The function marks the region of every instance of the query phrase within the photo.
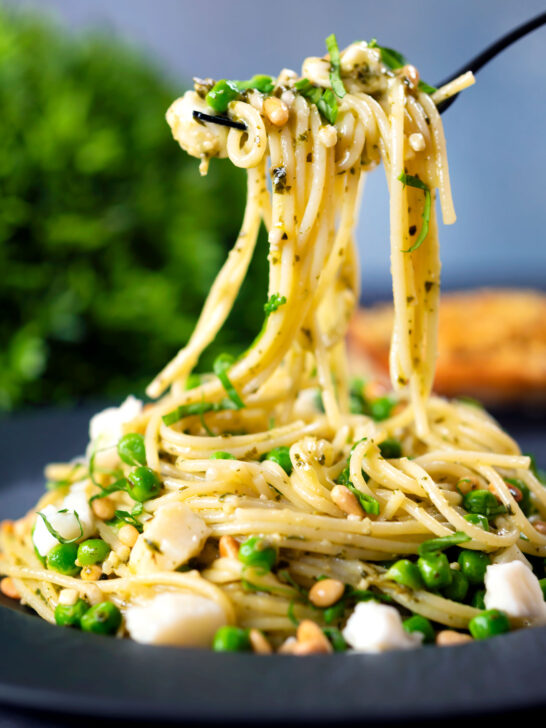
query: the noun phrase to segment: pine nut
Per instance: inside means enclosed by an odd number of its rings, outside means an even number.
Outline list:
[[[219,552],[221,557],[237,559],[239,551],[239,543],[231,536],[222,536],[219,540]]]
[[[102,574],[102,570],[100,566],[96,564],[83,567],[80,573],[80,578],[85,581],[96,581],[100,578]]]
[[[341,510],[347,514],[362,516],[364,512],[359,503],[355,495],[344,485],[336,485],[331,492],[331,498],[335,505],[337,505]]]
[[[293,653],[297,655],[301,655],[325,653],[331,653],[333,650],[331,644],[318,625],[314,622],[310,620],[303,620],[299,625],[297,631],[297,643],[293,649]]]
[[[132,548],[135,544],[138,538],[139,533],[136,527],[130,524],[126,524],[120,528],[118,533],[118,537],[122,544],[127,547]]]
[[[546,535],[546,522],[544,521],[538,520],[532,522],[533,527],[540,533]]]
[[[260,654],[271,654],[273,651],[271,645],[263,634],[263,633],[256,629],[251,629],[249,633],[249,637],[252,648],[255,653]]]
[[[419,73],[416,67],[410,64],[406,64],[401,70],[401,73],[405,76],[412,85],[412,86],[417,87],[419,83],[420,78]]]
[[[472,642],[473,638],[468,634],[459,632],[452,630],[441,630],[436,637],[436,644],[440,646],[450,646]]]
[[[458,480],[456,487],[458,491],[464,495],[471,491],[479,489],[479,483],[475,479],[466,477]]]
[[[4,577],[0,582],[0,591],[6,596],[12,599],[20,600],[20,595],[11,577]]]
[[[289,110],[285,103],[276,97],[272,96],[265,99],[264,104],[264,112],[269,121],[274,125],[278,127],[284,126],[287,122],[289,117]]]
[[[517,502],[521,501],[523,496],[521,491],[518,487],[508,483],[505,483],[509,491],[516,501]],[[488,484],[488,490],[500,501],[500,497],[496,488],[494,484]]]
[[[309,591],[309,600],[316,606],[322,608],[328,607],[337,602],[343,594],[345,587],[341,581],[334,579],[323,579],[314,584]]]
[[[297,644],[297,640],[292,636],[287,638],[277,650],[278,654],[294,654],[294,650]]]
[[[111,500],[106,497],[93,500],[91,506],[94,513],[98,518],[104,521],[110,520],[114,517],[115,513],[115,507]]]
[[[79,597],[79,592],[75,589],[67,588],[61,590],[58,597],[58,603],[65,606],[70,606],[74,605],[77,601]]]

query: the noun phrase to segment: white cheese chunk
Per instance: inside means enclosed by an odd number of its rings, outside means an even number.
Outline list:
[[[546,606],[540,584],[537,578],[531,570],[518,559],[508,563],[492,564],[487,567],[485,577],[485,583],[486,591],[484,601],[487,609],[498,609],[506,613],[509,617],[525,619],[534,624],[546,624]]]
[[[400,615],[396,608],[373,601],[359,602],[348,620],[343,632],[346,642],[355,650],[361,652],[376,653],[396,649],[408,649],[420,646],[422,642],[423,636],[420,632],[409,633],[404,630]]]
[[[80,481],[72,485],[69,492],[59,507],[50,504],[41,510],[54,530],[58,532],[63,539],[71,540],[80,537],[79,541],[92,535],[96,531],[94,515],[89,505],[87,491],[89,481]],[[41,556],[46,557],[49,551],[60,542],[51,534],[42,518],[37,515],[32,537],[34,545]]]
[[[55,505],[49,505],[41,510],[52,528],[59,533],[62,538],[69,540],[77,538],[80,533],[80,527],[73,511],[68,511],[61,514]],[[41,517],[37,515],[32,537],[35,548],[42,557],[46,557],[50,550],[60,542],[48,530],[45,523]]]
[[[120,406],[107,408],[93,416],[90,421],[89,428],[90,443],[87,454],[89,458],[96,450],[95,462],[97,466],[104,468],[114,468],[118,463],[116,445],[124,433],[124,425],[138,417],[142,410],[142,402],[133,396],[129,396]]]
[[[156,571],[172,571],[200,553],[206,540],[210,534],[210,530],[202,519],[198,516],[186,505],[182,503],[172,503],[159,508],[153,519],[146,524],[143,532],[138,538],[132,550],[129,564],[133,570],[139,573],[150,573]]]
[[[187,91],[183,96],[175,100],[167,111],[166,118],[167,122],[171,128],[173,136],[187,153],[198,158],[227,157],[227,139],[229,128],[221,125],[195,120],[192,112],[196,110],[213,116],[217,114],[195,91]]]
[[[126,625],[131,638],[138,642],[149,644],[191,647],[210,647],[216,631],[227,623],[225,612],[216,602],[198,595],[187,593],[163,593],[140,605],[129,606],[126,612]]]
[[[82,538],[87,538],[95,532],[95,520],[94,515],[89,504],[86,492],[71,489],[71,491],[64,499],[61,509],[67,509],[71,512],[76,512],[80,521],[83,531]]]

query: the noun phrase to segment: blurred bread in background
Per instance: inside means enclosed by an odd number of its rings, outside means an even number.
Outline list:
[[[475,397],[488,405],[513,406],[533,404],[546,405],[546,295],[538,291],[510,289],[480,289],[471,291],[449,293],[442,295],[439,322],[439,350],[434,387],[436,393],[449,397],[465,395]],[[388,375],[388,362],[393,313],[392,304],[381,304],[368,308],[361,308],[356,312],[349,329],[349,350],[354,368],[365,366],[382,379]]]

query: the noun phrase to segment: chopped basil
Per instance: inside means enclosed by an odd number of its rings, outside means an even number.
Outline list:
[[[275,293],[270,296],[268,300],[264,305],[264,310],[267,318],[270,314],[276,311],[280,306],[284,305],[287,301],[286,296],[281,296],[277,293]]]
[[[390,48],[379,46],[375,38],[374,38],[366,44],[371,48],[377,48],[380,52],[382,62],[388,67],[393,70],[399,69],[408,63],[406,59],[400,52]]]
[[[237,409],[245,408],[245,406],[242,400],[232,384],[227,374],[227,370],[232,366],[236,359],[231,354],[223,353],[216,358],[213,364],[213,370],[220,380],[229,398],[235,405]]]
[[[78,523],[80,529],[80,533],[75,537],[71,539],[66,539],[59,534],[56,530],[50,523],[45,515],[41,512],[37,512],[37,515],[41,517],[46,527],[50,534],[62,544],[69,544],[77,542],[79,539],[83,537],[83,527],[77,512],[73,511],[75,517]],[[60,513],[68,512],[68,509],[63,509]]]
[[[143,525],[135,516],[142,513],[142,502],[133,508],[132,512],[128,512],[123,510],[115,510],[115,519],[110,523],[114,524],[121,521],[129,524],[133,526],[142,534],[143,529]],[[137,507],[140,506],[140,509]]]
[[[322,95],[322,88],[315,86],[306,78],[302,78],[294,84],[294,88],[302,94],[306,98],[313,103],[317,104],[320,99]]]
[[[438,89],[430,85],[423,81],[419,81],[418,88],[425,93],[429,94],[430,95],[436,92],[437,90]]]
[[[326,89],[317,103],[317,108],[325,119],[332,125],[336,123],[338,112],[338,106],[336,98],[332,90],[330,89]]]
[[[335,124],[338,113],[338,106],[335,94],[331,89],[325,89],[323,93],[321,88],[314,86],[308,79],[304,78],[297,81],[293,87],[312,103],[316,104],[318,109],[324,118],[331,124]]]
[[[108,486],[103,487],[102,485],[97,484],[100,489],[100,492],[94,495],[89,499],[90,505],[94,500],[102,498],[115,492],[123,491],[127,490],[128,483],[127,479],[123,477],[117,480],[112,484]]]
[[[380,511],[379,503],[377,499],[367,494],[363,493],[358,489],[349,481],[344,484],[356,497],[364,511],[368,514],[374,515],[378,515]]]
[[[422,215],[423,224],[416,242],[408,249],[401,252],[411,253],[418,249],[427,236],[429,228],[431,209],[431,195],[429,186],[417,177],[403,173],[397,178],[404,185],[423,190],[425,195],[425,202]]]
[[[254,75],[250,80],[242,81],[228,82],[235,84],[240,91],[243,91],[253,89],[257,90],[265,94],[269,94],[273,91],[274,85],[274,80],[272,77],[265,75]]]
[[[330,56],[330,80],[333,92],[340,98],[342,98],[347,94],[340,74],[340,56],[339,49],[335,35],[331,34],[326,40],[326,46]]]
[[[188,416],[200,416],[210,411],[221,411],[231,409],[236,409],[232,402],[224,399],[219,403],[213,403],[202,401],[179,406],[162,417],[163,423],[169,426]]]
[[[299,626],[299,621],[294,612],[294,608],[295,604],[294,600],[291,600],[287,611],[287,615],[290,620],[295,627]]]
[[[418,552],[420,556],[428,554],[442,551],[452,546],[469,541],[470,537],[463,532],[457,531],[453,535],[428,540],[419,545]]]

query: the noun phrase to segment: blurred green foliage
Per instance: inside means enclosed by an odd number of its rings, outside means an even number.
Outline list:
[[[213,160],[208,177],[199,178],[197,160],[188,157],[176,144],[165,121],[165,110],[183,90],[167,80],[144,58],[112,37],[95,32],[74,37],[40,16],[0,11],[0,411],[38,403],[66,402],[92,395],[120,396],[129,391],[139,391],[188,339],[209,287],[237,233],[244,205],[244,175],[225,161]],[[229,326],[201,362],[206,367],[220,350],[239,352],[261,327],[265,297],[265,248],[253,264],[252,282],[243,289]]]

